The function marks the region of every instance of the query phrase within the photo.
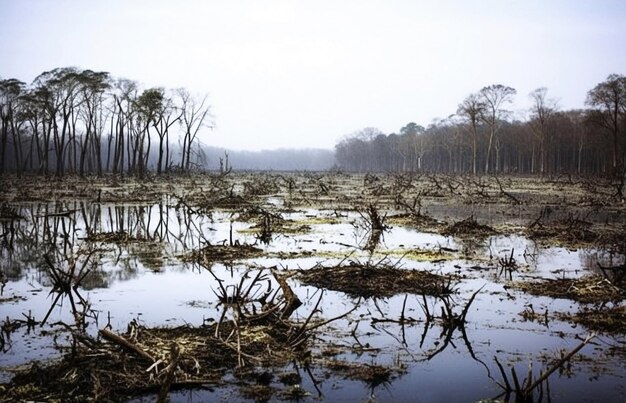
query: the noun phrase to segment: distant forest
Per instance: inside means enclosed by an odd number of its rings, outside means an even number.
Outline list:
[[[586,109],[559,111],[556,100],[550,99],[547,88],[539,88],[529,94],[532,106],[526,119],[516,121],[508,108],[516,94],[516,89],[502,85],[491,85],[467,96],[458,106],[456,113],[434,122],[426,128],[415,123],[410,123],[401,128],[398,133],[385,134],[374,128],[365,128],[346,138],[336,145],[336,161],[339,168],[351,171],[421,171],[455,173],[521,173],[530,174],[560,173],[611,174],[624,172],[626,141],[626,76],[612,75],[587,92]]]
[[[279,150],[255,152],[225,150],[200,143],[198,134],[214,125],[206,96],[195,96],[185,89],[141,88],[136,81],[112,77],[109,73],[66,67],[44,72],[29,84],[13,79],[0,79],[0,172],[52,174],[101,174],[105,172],[142,176],[149,172],[162,173],[201,170],[324,170],[332,168],[356,172],[377,171],[472,173],[557,173],[564,172],[592,174],[623,173],[626,160],[626,76],[612,75],[587,92],[586,109],[561,111],[544,87],[529,93],[532,105],[526,119],[516,120],[509,109],[517,90],[503,85],[490,85],[468,96],[458,105],[457,112],[426,127],[410,122],[396,133],[386,134],[374,128],[365,128],[340,141],[333,152],[329,150]]]

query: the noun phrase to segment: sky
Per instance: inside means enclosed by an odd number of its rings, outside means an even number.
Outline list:
[[[397,132],[410,121],[427,127],[434,119],[450,116],[466,96],[490,84],[505,84],[518,90],[512,108],[520,118],[530,105],[528,94],[538,87],[548,87],[548,96],[557,100],[560,109],[583,108],[587,91],[613,73],[626,74],[626,0],[380,0],[232,0],[224,1],[92,0],[0,0],[0,77],[31,82],[38,74],[57,67],[76,66],[138,81],[144,87],[186,88],[196,94],[208,94],[216,127],[201,134],[204,144],[243,150],[286,148],[331,148],[344,137],[366,127],[375,127],[386,133]]]

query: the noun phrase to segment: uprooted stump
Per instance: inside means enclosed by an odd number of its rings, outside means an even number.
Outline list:
[[[476,221],[473,216],[473,215],[465,219],[450,225],[443,230],[441,234],[448,236],[468,237],[477,236],[482,236],[484,237],[498,233],[491,227],[486,225],[480,224]]]
[[[575,279],[545,279],[540,281],[522,282],[518,282],[514,283],[514,287],[534,295],[543,296],[547,296],[555,298],[565,298],[584,303],[596,303],[612,301],[619,301],[626,298],[626,290],[616,286],[607,279],[597,275],[593,275]]]
[[[445,276],[418,270],[409,270],[381,264],[377,265],[363,264],[351,261],[348,265],[327,267],[319,266],[305,270],[298,270],[296,278],[305,284],[325,289],[343,292],[352,297],[389,297],[397,294],[406,293],[429,295],[447,295],[454,292],[454,283],[458,277],[450,275]]]

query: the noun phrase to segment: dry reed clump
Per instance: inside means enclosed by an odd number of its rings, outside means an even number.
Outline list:
[[[453,293],[454,283],[457,277],[439,275],[424,271],[399,269],[395,267],[381,264],[376,265],[362,264],[355,262],[351,262],[347,265],[330,267],[319,266],[306,270],[297,270],[297,277],[302,283],[325,289],[343,292],[352,297],[389,297],[397,294],[406,293],[433,295],[444,295]]]
[[[263,250],[250,245],[234,243],[232,246],[228,245],[208,245],[200,249],[194,251],[182,257],[182,261],[189,262],[209,263],[220,262],[231,262],[235,260],[252,258],[257,257],[263,254]]]
[[[117,341],[113,343],[98,342],[94,348],[82,348],[75,357],[67,356],[57,363],[44,367],[34,364],[29,370],[19,373],[5,391],[5,396],[0,401],[37,400],[81,401],[106,399],[111,400],[125,400],[134,396],[159,392],[169,375],[169,390],[198,387],[205,387],[223,384],[223,375],[240,365],[238,357],[256,365],[283,366],[293,359],[294,353],[286,337],[286,329],[277,321],[269,325],[250,325],[237,327],[233,321],[221,323],[220,333],[238,332],[239,338],[237,344],[241,351],[237,351],[236,343],[215,336],[216,325],[199,327],[184,326],[173,328],[149,328],[134,325],[126,335],[118,335],[106,330],[101,331],[102,335]]]
[[[128,233],[124,231],[114,231],[112,232],[101,232],[97,233],[93,232],[89,233],[86,239],[89,242],[100,242],[114,244],[124,244],[132,242],[151,242],[152,240],[145,238],[139,238]]]
[[[382,384],[390,383],[392,381],[405,373],[405,371],[401,368],[395,368],[372,364],[360,364],[337,360],[328,360],[324,365],[333,372],[343,377],[348,379],[361,381],[367,384],[369,387],[374,388]]]
[[[593,308],[589,308],[583,309],[574,314],[564,314],[558,315],[563,319],[582,325],[591,330],[602,332],[626,334],[626,306],[615,306],[610,308],[601,308],[597,309]]]
[[[514,287],[534,295],[543,296],[547,296],[555,298],[566,298],[585,303],[593,303],[623,300],[626,296],[626,291],[615,285],[607,279],[596,275],[582,277],[578,279],[546,279],[541,281],[523,282],[518,282],[514,283]]]
[[[294,322],[288,318],[302,304],[282,276],[270,269],[280,287],[275,293],[271,288],[264,295],[258,295],[258,286],[267,283],[268,277],[262,269],[250,282],[243,281],[235,289],[220,287],[221,293],[217,293],[224,310],[220,319],[207,326],[196,327],[184,326],[173,328],[147,328],[132,320],[125,334],[117,334],[106,328],[99,330],[100,339],[95,339],[84,333],[76,333],[78,342],[61,360],[44,367],[34,364],[30,369],[17,374],[10,384],[2,385],[4,393],[0,402],[22,400],[61,400],[65,401],[110,400],[119,401],[146,394],[158,394],[158,401],[166,401],[169,391],[182,388],[196,388],[224,384],[227,373],[237,374],[249,368],[281,368],[307,352],[312,331],[338,318],[316,323],[310,322],[320,301],[304,323]],[[228,314],[233,319],[225,319]]]
[[[448,236],[468,237],[479,236],[487,236],[492,235],[497,233],[492,227],[485,225],[480,224],[475,220],[473,216],[467,218],[450,225],[443,230],[441,234]]]

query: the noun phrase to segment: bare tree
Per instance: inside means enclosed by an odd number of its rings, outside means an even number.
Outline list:
[[[557,108],[556,101],[552,99],[547,99],[547,88],[541,87],[531,92],[529,96],[532,102],[531,111],[531,119],[529,125],[533,133],[539,140],[540,167],[540,171],[542,175],[547,171],[547,156],[551,141],[549,133],[548,125]]]
[[[501,125],[501,121],[508,115],[508,111],[502,108],[506,104],[512,102],[512,98],[516,94],[516,90],[510,87],[499,84],[495,84],[482,88],[480,92],[480,96],[484,105],[484,109],[481,115],[481,119],[486,123],[489,128],[489,133],[488,146],[486,155],[485,170],[486,174],[490,172],[490,164],[491,150],[498,131]],[[496,159],[496,171],[498,165]]]
[[[172,97],[164,97],[161,106],[153,120],[153,125],[159,137],[159,153],[157,165],[157,172],[161,173],[168,170],[169,164],[169,131],[170,127],[180,120],[183,115],[182,110],[175,107]]]
[[[206,127],[213,128],[212,116],[210,114],[210,106],[206,103],[208,96],[206,95],[200,100],[195,98],[185,89],[182,88],[177,90],[182,116],[181,122],[183,129],[182,153],[180,167],[184,170],[190,170],[191,166],[191,152],[193,144],[201,127]]]
[[[485,105],[480,94],[472,93],[458,106],[457,114],[465,119],[469,125],[470,131],[472,135],[472,171],[475,176],[477,173],[477,148],[478,126],[481,117],[485,110]]]
[[[113,100],[113,104],[111,108],[110,130],[107,163],[108,168],[111,154],[111,150],[113,147],[113,164],[111,169],[113,173],[124,174],[125,165],[124,156],[130,134],[134,111],[132,107],[137,97],[137,86],[136,82],[126,79],[119,79],[114,83]]]

